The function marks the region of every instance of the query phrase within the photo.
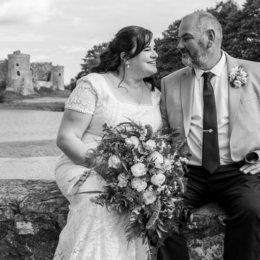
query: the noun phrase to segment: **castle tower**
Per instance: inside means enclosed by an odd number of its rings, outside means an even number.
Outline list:
[[[53,89],[54,89],[64,90],[64,66],[62,66],[56,65],[58,66],[53,66],[51,72],[51,80]]]
[[[5,90],[6,86],[7,77],[8,65],[8,61],[6,60],[2,61],[0,61],[0,88],[4,88]]]
[[[9,54],[8,57],[8,67],[7,82],[7,86],[6,90],[17,92],[18,92],[24,95],[29,95],[34,93],[33,85],[32,80],[32,72],[30,69],[30,55],[26,54],[21,54],[21,52],[16,50],[13,54]]]

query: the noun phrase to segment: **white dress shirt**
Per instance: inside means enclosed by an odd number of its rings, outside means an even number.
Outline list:
[[[233,162],[230,155],[229,138],[229,119],[228,96],[228,77],[226,59],[224,52],[222,52],[222,56],[219,62],[210,70],[215,76],[211,79],[211,83],[213,87],[214,91],[217,114],[218,134],[218,138],[220,154],[220,164],[223,165],[229,164]],[[192,155],[189,164],[194,165],[202,165],[202,153],[203,131],[203,89],[204,79],[202,75],[205,71],[199,69],[195,69],[195,73],[196,75],[195,80],[192,109],[190,130],[188,134],[187,141]]]

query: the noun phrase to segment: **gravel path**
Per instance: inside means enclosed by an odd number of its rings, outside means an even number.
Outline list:
[[[55,167],[58,157],[32,157],[30,158],[0,158],[0,179],[30,179],[34,180],[35,179],[54,180],[55,178],[54,171]]]
[[[36,141],[28,141],[8,142],[4,142],[0,143],[0,158],[18,158],[39,157],[47,157],[51,156],[52,157],[59,156],[61,153],[60,149],[56,146],[56,144],[55,140],[38,140]]]
[[[54,140],[44,140],[40,141],[34,141],[14,142],[10,142],[0,143],[0,179],[36,179],[53,180],[55,179],[54,172],[55,166],[61,152],[57,147]]]

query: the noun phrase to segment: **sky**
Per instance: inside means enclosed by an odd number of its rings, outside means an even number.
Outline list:
[[[206,8],[215,7],[218,1],[212,0],[90,0],[0,0],[0,60],[7,59],[7,55],[19,50],[25,54],[30,54],[31,58],[31,62],[51,62],[55,65],[64,65],[64,76],[65,84],[69,83],[71,78],[75,77],[81,69],[80,65],[88,50],[96,44],[109,41],[113,38],[117,31],[125,26],[134,25],[138,25],[146,28],[152,31],[155,37],[162,37],[162,32],[167,29],[171,23],[196,10],[205,10]],[[241,7],[245,0],[234,0]]]

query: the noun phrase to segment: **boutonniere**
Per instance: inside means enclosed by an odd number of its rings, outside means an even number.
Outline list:
[[[231,71],[229,75],[229,81],[234,88],[236,89],[241,87],[245,84],[247,83],[248,77],[247,73],[244,70],[242,66],[236,66],[236,67],[231,69]]]

